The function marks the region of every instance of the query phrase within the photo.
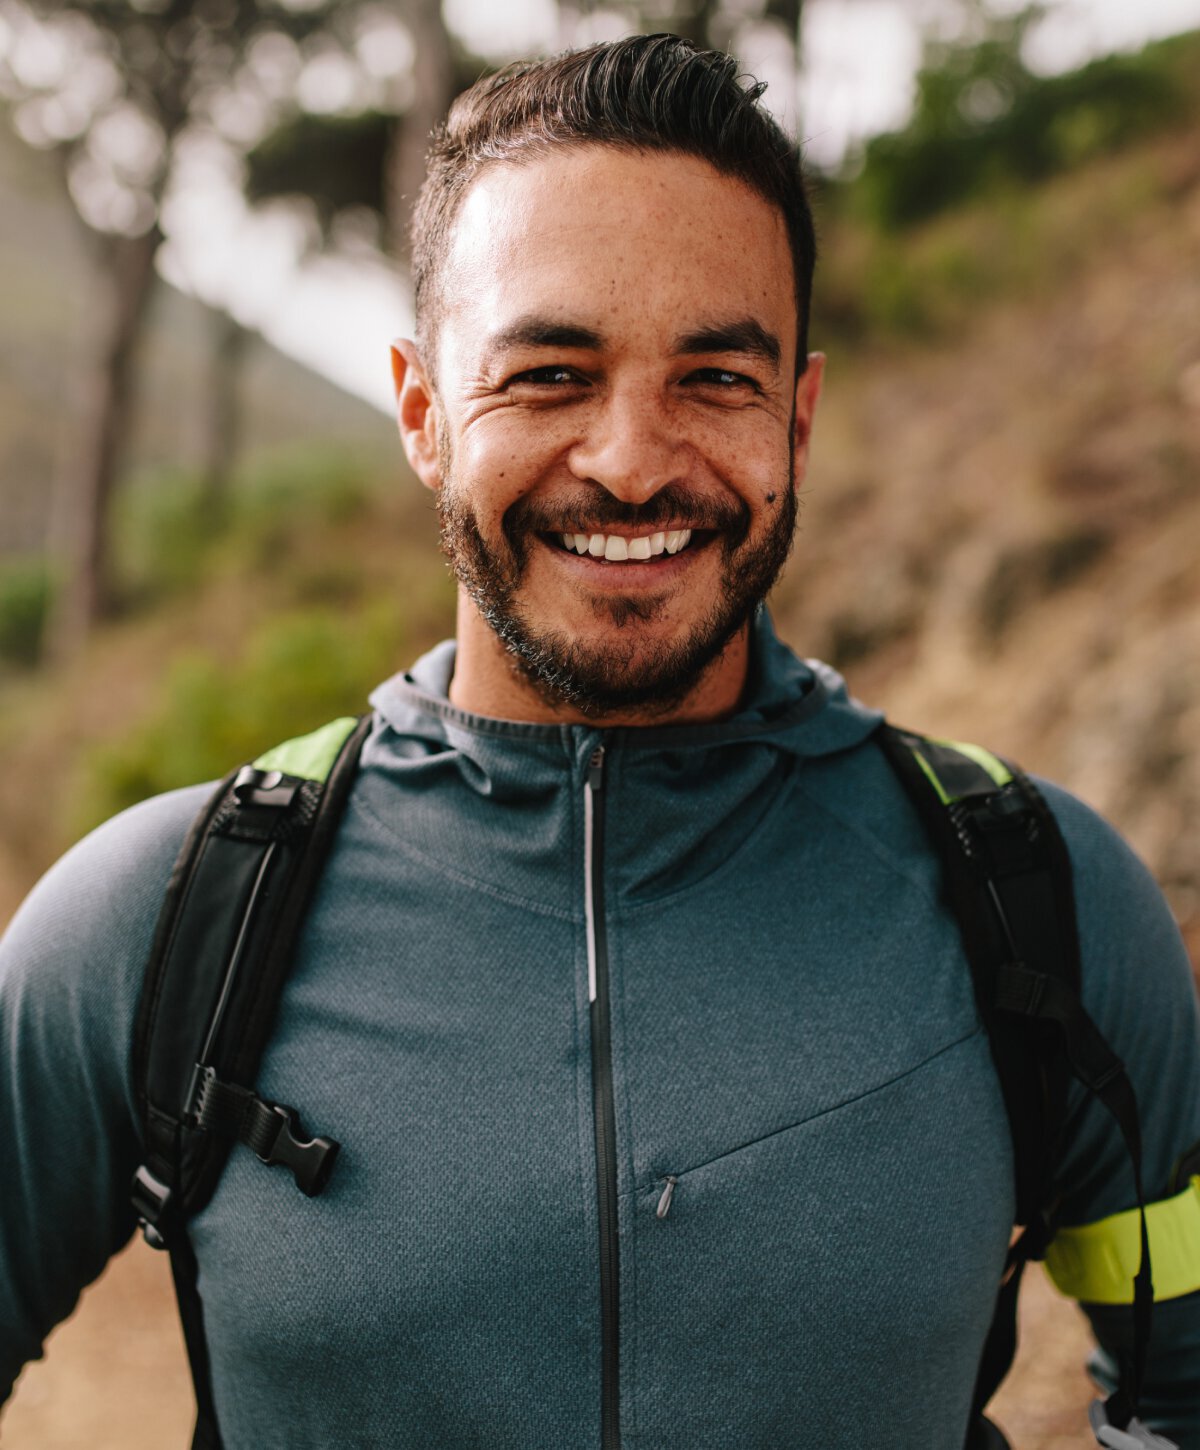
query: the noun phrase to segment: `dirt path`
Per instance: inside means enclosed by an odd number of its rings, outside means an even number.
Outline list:
[[[78,1312],[51,1337],[46,1359],[27,1368],[0,1426],[0,1442],[6,1450],[183,1450],[189,1442],[192,1415],[189,1379],[174,1311],[167,1260],[136,1241],[85,1295]],[[1088,1342],[1085,1322],[1074,1306],[1059,1298],[1036,1269],[1028,1274],[1022,1302],[1022,1344],[1018,1365],[998,1399],[995,1414],[1019,1450],[1095,1450],[1085,1419],[1091,1392],[1081,1368]]]

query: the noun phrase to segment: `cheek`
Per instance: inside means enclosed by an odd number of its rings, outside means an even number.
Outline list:
[[[724,430],[718,439],[711,440],[704,451],[707,465],[715,475],[731,486],[753,507],[771,507],[783,497],[788,486],[791,464],[790,440],[773,429],[767,430],[761,427]]]
[[[510,506],[545,480],[566,449],[566,444],[544,425],[532,425],[530,421],[497,417],[469,432],[459,443],[455,454],[454,485],[467,492],[482,526],[496,525]]]

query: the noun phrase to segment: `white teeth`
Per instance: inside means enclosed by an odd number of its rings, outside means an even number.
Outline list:
[[[560,535],[564,547],[573,552],[612,562],[646,561],[665,552],[673,555],[685,547],[692,537],[691,529],[679,529],[630,538],[620,535],[564,533]]]

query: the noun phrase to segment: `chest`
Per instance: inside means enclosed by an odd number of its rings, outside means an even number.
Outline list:
[[[702,870],[657,887],[629,867],[612,830],[596,856],[567,851],[556,890],[489,883],[483,873],[401,852],[363,872],[344,852],[317,900],[263,1070],[262,1091],[305,1106],[306,1119],[344,1144],[336,1175],[321,1199],[304,1200],[287,1179],[239,1151],[195,1229],[219,1390],[236,1416],[248,1361],[319,1406],[330,1384],[351,1385],[368,1444],[592,1443],[614,1335],[623,1445],[697,1445],[725,1424],[753,1445],[822,1424],[846,1445],[897,1426],[895,1403],[922,1383],[952,1428],[964,1411],[1012,1219],[1007,1127],[954,931],[915,882],[843,832],[807,832],[780,810]],[[940,1443],[927,1422],[914,1423],[912,1445]]]

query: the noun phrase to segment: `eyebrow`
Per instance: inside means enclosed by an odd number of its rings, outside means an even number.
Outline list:
[[[600,348],[603,340],[598,332],[584,326],[534,315],[520,318],[493,334],[489,340],[489,351],[504,351],[515,348],[532,347],[583,349],[595,350]]]
[[[739,353],[760,357],[778,368],[782,353],[780,341],[755,319],[748,317],[731,321],[712,323],[682,334],[675,340],[674,355],[685,356],[718,353]],[[583,325],[536,315],[527,315],[498,330],[489,340],[488,352],[492,353],[525,347],[535,347],[600,350],[605,340],[595,329]]]
[[[778,368],[782,352],[779,340],[752,317],[708,325],[682,335],[676,340],[675,352],[680,355],[734,352],[760,357]]]

